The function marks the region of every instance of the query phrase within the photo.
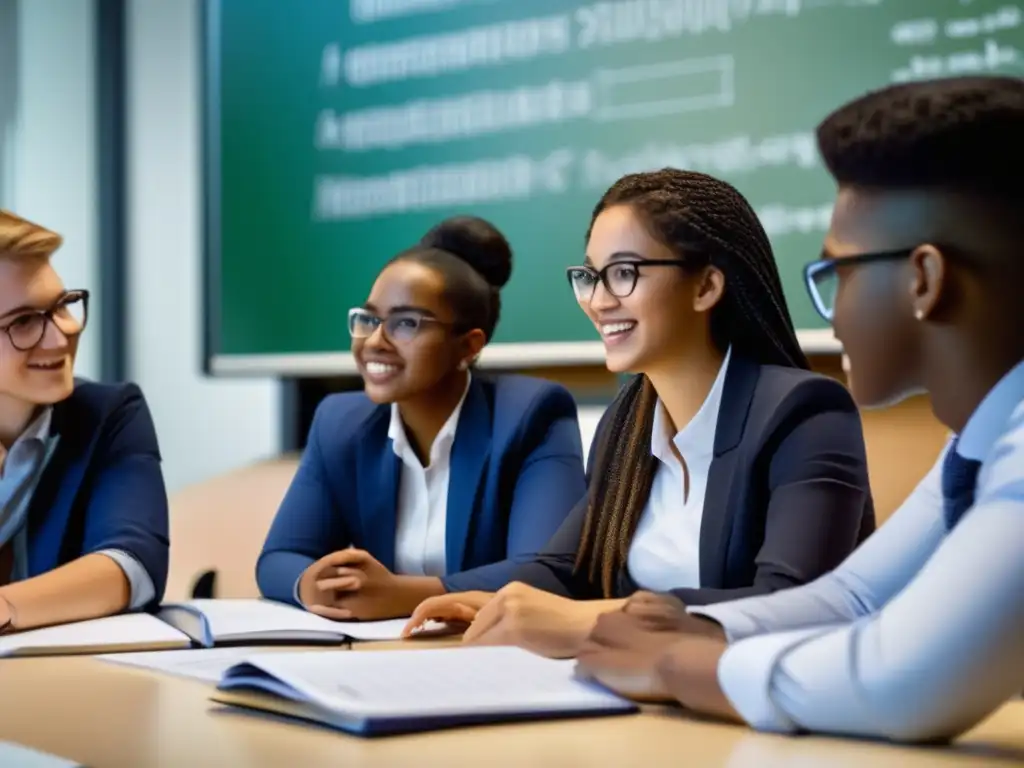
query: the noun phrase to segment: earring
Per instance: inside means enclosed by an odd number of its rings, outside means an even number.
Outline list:
[[[924,319],[925,315],[925,314],[923,309],[917,309],[914,314],[915,318],[920,321]]]
[[[467,361],[466,360],[462,360],[459,364],[458,366],[458,370],[462,371],[466,371],[468,369],[469,365]]]

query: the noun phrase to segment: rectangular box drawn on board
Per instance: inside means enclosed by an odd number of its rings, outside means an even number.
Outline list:
[[[597,108],[593,118],[602,122],[630,119],[640,119],[689,112],[696,112],[729,107],[734,104],[734,60],[730,54],[708,57],[686,59],[649,65],[597,70],[594,75]]]

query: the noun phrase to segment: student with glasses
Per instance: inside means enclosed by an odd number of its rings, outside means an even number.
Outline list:
[[[586,489],[576,403],[563,387],[537,379],[511,375],[488,377],[473,370],[473,363],[495,331],[500,311],[500,289],[510,278],[512,253],[506,240],[490,223],[472,216],[442,221],[414,247],[394,257],[380,273],[365,304],[348,312],[355,360],[366,392],[331,395],[317,409],[300,467],[271,527],[255,573],[265,597],[297,604],[332,619],[365,619],[407,616],[423,599],[450,590],[495,589],[509,581],[515,559],[537,551],[551,536]]]
[[[616,609],[636,589],[671,592],[686,604],[697,605],[778,591],[810,581],[836,565],[875,529],[860,417],[848,391],[839,382],[811,373],[794,331],[768,238],[747,201],[731,185],[699,173],[667,169],[625,176],[613,185],[596,206],[587,240],[585,264],[567,270],[577,300],[604,341],[609,370],[638,372],[608,409],[599,427],[589,463],[589,492],[540,554],[513,574],[513,582],[494,596],[480,592],[437,597],[418,607],[405,631],[412,635],[424,620],[469,623],[466,642],[518,644],[551,656],[573,656],[602,612]]]
[[[641,595],[623,611],[600,619],[580,658],[583,671],[622,691],[647,698],[674,698],[693,710],[780,732],[821,732],[915,742],[946,741],[968,731],[1024,688],[1024,223],[1022,219],[1024,164],[1024,79],[986,76],[929,80],[886,87],[840,107],[817,128],[819,151],[839,188],[822,258],[806,267],[808,289],[818,311],[832,323],[850,358],[852,392],[865,407],[883,406],[920,391],[928,392],[934,413],[954,434],[933,468],[884,526],[834,571],[805,586],[784,593],[691,609],[663,596]]]
[[[154,426],[140,390],[131,384],[106,385],[74,379],[73,370],[78,343],[88,319],[88,291],[66,290],[51,263],[51,256],[62,244],[60,235],[0,209],[0,549],[0,633],[94,618],[157,604],[163,595],[168,565],[168,507]]]

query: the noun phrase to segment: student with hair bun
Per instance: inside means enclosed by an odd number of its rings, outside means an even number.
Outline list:
[[[300,466],[272,525],[255,570],[264,597],[296,604],[331,619],[371,619],[408,615],[423,599],[449,591],[493,590],[510,581],[514,560],[538,551],[554,533],[586,490],[576,404],[567,390],[551,382],[515,375],[485,376],[473,369],[474,360],[492,337],[500,315],[500,289],[510,279],[512,252],[504,236],[486,220],[462,215],[439,223],[415,246],[395,256],[380,273],[365,303],[347,315],[353,354],[366,391],[331,395],[318,406]]]

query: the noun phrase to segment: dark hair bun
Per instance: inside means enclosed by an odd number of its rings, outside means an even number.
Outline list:
[[[504,235],[490,222],[474,216],[457,216],[443,220],[424,235],[420,242],[423,246],[447,251],[467,263],[493,287],[500,290],[510,279],[512,268],[512,250]]]

